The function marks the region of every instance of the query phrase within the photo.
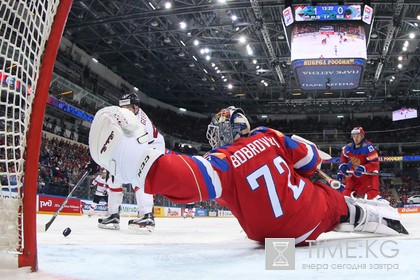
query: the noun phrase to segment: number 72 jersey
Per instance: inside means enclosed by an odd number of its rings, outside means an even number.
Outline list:
[[[333,229],[339,221],[340,215],[346,215],[346,209],[344,199],[340,193],[324,185],[312,183],[309,178],[315,171],[317,166],[321,161],[315,148],[305,143],[297,142],[275,130],[261,127],[254,130],[250,137],[241,138],[232,144],[213,150],[203,157],[190,157],[183,155],[165,155],[159,158],[153,165],[146,178],[145,191],[149,193],[160,193],[172,200],[179,203],[184,203],[215,199],[222,205],[229,207],[250,239],[263,242],[265,238],[284,237],[297,239],[296,244],[310,237],[314,239],[322,232]]]

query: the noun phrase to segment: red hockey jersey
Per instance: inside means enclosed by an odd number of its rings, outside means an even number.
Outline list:
[[[350,143],[342,148],[341,157],[341,163],[347,163],[352,171],[361,164],[365,167],[367,172],[379,172],[379,158],[376,150],[372,143],[364,139],[360,147],[356,148],[354,143]],[[360,177],[357,177],[352,174],[344,181],[346,186],[343,192],[344,195],[349,196],[353,190],[358,196],[364,197],[366,194],[368,199],[372,199],[379,195],[379,176],[371,175],[364,175]]]
[[[315,148],[305,143],[297,142],[277,131],[268,128],[260,127],[252,132],[251,136],[242,138],[229,145],[213,150],[203,157],[198,156],[190,157],[183,155],[163,155],[152,166],[146,178],[145,191],[149,193],[160,193],[172,200],[179,203],[185,203],[212,199],[216,199],[219,203],[229,207],[250,239],[263,242],[265,238],[283,237],[296,238],[296,244],[308,239],[314,239],[323,232],[331,230],[338,224],[341,216],[347,214],[347,209],[343,196],[338,192],[323,184],[310,182],[309,178],[315,171],[320,159]]]

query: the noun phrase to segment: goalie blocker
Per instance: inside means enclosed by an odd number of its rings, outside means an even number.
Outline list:
[[[111,106],[102,109],[97,112],[93,121],[89,135],[89,147],[92,158],[100,165],[109,171],[119,182],[130,183],[136,186],[144,186],[146,176],[151,166],[155,160],[164,153],[149,147],[149,142],[153,142],[153,136],[148,134],[143,126],[132,112],[126,109],[115,106]]]
[[[138,122],[133,113],[126,109],[114,106],[100,109],[96,114],[90,130],[89,139],[89,147],[92,158],[99,164],[105,168],[121,182],[130,183],[136,185],[144,186],[145,180],[148,173],[153,164],[163,153],[149,147],[149,142],[153,141],[152,136],[147,134],[144,127]],[[341,231],[352,231],[367,232],[388,235],[409,234],[400,222],[400,216],[396,209],[392,208],[387,202],[375,201],[371,201],[363,199],[346,198],[346,202],[348,210],[348,214],[341,219],[341,224],[335,229]]]

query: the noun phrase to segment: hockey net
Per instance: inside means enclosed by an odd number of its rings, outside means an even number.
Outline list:
[[[9,259],[16,260],[16,266],[31,266],[33,271],[37,270],[36,232],[37,175],[40,140],[47,96],[52,71],[62,33],[71,6],[72,0],[1,0],[0,5],[0,88],[1,94],[0,107],[0,242],[1,264],[9,263]]]

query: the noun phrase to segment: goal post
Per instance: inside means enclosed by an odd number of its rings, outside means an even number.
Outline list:
[[[17,267],[30,266],[33,272],[37,270],[37,250],[36,219],[39,151],[40,147],[42,127],[51,78],[55,60],[66,21],[72,4],[72,0],[3,0],[0,4],[0,12],[2,16],[0,20],[0,89],[1,93],[0,108],[0,252],[6,255],[12,255]]]

